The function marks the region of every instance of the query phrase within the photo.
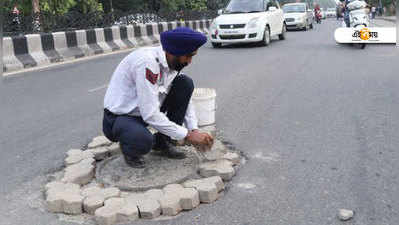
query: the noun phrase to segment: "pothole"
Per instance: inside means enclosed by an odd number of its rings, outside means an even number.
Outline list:
[[[52,182],[45,184],[45,204],[48,211],[59,214],[62,221],[69,217],[72,222],[77,219],[87,224],[111,225],[143,218],[148,219],[159,219],[170,218],[177,215],[181,212],[195,209],[200,204],[204,203],[209,204],[223,196],[229,182],[235,174],[241,163],[242,156],[231,148],[231,144],[226,145],[221,141],[215,138],[215,143],[210,152],[199,154],[193,146],[180,146],[181,150],[186,153],[187,158],[180,160],[166,158],[153,151],[145,156],[146,168],[142,169],[135,169],[130,167],[125,163],[118,144],[109,142],[104,136],[95,137],[85,150],[77,149],[68,151],[64,170],[51,174]],[[215,128],[211,126],[204,130],[215,132]]]

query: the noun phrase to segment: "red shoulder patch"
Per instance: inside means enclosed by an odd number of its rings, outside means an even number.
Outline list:
[[[150,83],[154,84],[156,83],[158,78],[158,74],[154,74],[150,69],[146,68],[146,78]]]

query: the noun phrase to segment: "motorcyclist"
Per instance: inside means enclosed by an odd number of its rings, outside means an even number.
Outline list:
[[[317,4],[316,4],[314,9],[315,17],[318,22],[321,21],[321,10],[319,5]]]

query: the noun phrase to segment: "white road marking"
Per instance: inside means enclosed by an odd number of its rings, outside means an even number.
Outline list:
[[[108,84],[106,84],[101,86],[88,90],[89,93],[97,91],[104,89],[108,87]]]
[[[239,183],[238,182],[237,187],[245,189],[252,189],[256,187],[256,185],[251,183]]]
[[[260,159],[264,161],[271,162],[269,163],[281,161],[278,159],[280,158],[279,154],[275,153],[270,153],[265,156],[262,152],[260,152],[256,153],[253,157],[253,158]]]

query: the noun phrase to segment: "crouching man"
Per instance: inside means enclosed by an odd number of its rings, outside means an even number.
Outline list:
[[[119,142],[125,160],[128,165],[135,168],[145,168],[145,162],[142,156],[148,153],[152,148],[168,158],[182,159],[187,156],[176,148],[176,140],[184,140],[194,145],[209,149],[213,144],[213,137],[205,133],[199,132],[194,109],[190,100],[194,89],[192,78],[179,73],[183,68],[190,64],[197,51],[207,40],[206,36],[189,28],[177,28],[177,29],[161,33],[161,46],[142,48],[134,51],[124,58],[113,74],[104,99],[103,131],[106,137],[114,142]],[[159,132],[154,135],[147,129],[148,124]]]

